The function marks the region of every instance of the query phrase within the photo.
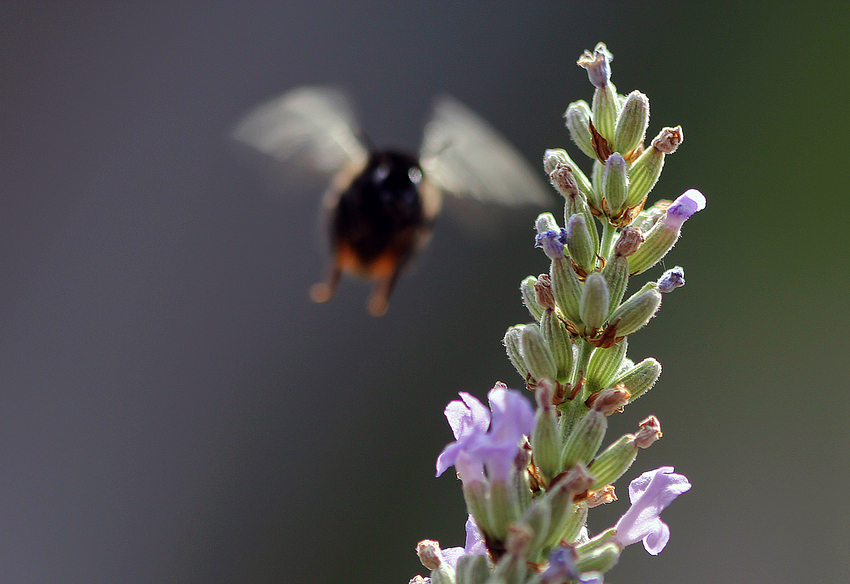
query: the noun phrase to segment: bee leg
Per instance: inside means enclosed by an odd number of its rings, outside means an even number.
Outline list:
[[[376,317],[384,315],[388,308],[388,300],[400,273],[398,269],[388,276],[380,278],[375,283],[367,303],[367,307],[370,314]]]
[[[317,303],[323,303],[328,301],[333,298],[340,280],[342,271],[339,265],[334,264],[331,268],[326,281],[314,284],[310,289],[309,293],[311,300]]]

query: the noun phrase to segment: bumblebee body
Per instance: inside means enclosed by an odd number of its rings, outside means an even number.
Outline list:
[[[331,299],[344,272],[376,281],[368,305],[370,313],[377,316],[386,312],[389,297],[401,271],[430,238],[440,206],[440,193],[426,181],[417,158],[411,155],[394,151],[377,151],[371,153],[366,164],[340,192],[330,191],[326,199],[328,231],[331,244],[332,261],[326,282],[314,285],[311,289],[311,297],[314,301],[323,302]]]
[[[516,151],[484,121],[450,97],[437,99],[432,117],[427,124],[418,156],[392,150],[369,149],[362,143],[347,99],[337,90],[319,87],[297,88],[255,109],[237,124],[232,137],[280,163],[294,163],[334,176],[323,200],[332,257],[325,282],[312,286],[309,296],[318,303],[330,300],[335,293],[342,275],[346,273],[375,281],[367,305],[371,315],[384,315],[398,276],[429,240],[445,194],[468,197],[504,205],[545,204],[551,198],[535,174]]]

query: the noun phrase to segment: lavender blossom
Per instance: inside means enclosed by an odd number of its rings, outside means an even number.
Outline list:
[[[567,242],[568,235],[567,230],[562,228],[560,231],[550,230],[541,233],[536,236],[535,243],[535,247],[542,248],[545,254],[551,259],[558,259],[564,257],[564,248]]]
[[[646,551],[653,555],[658,555],[669,541],[670,533],[669,527],[660,520],[660,513],[681,494],[689,490],[691,485],[685,476],[673,472],[673,467],[662,467],[644,473],[630,483],[629,488],[630,509],[621,517],[615,527],[614,541],[623,547],[642,540]]]
[[[675,200],[668,209],[663,221],[667,226],[678,231],[683,223],[690,217],[697,212],[705,208],[706,204],[706,199],[704,195],[696,189],[689,189]]]
[[[507,480],[519,450],[519,443],[522,437],[531,433],[534,421],[534,412],[529,402],[517,391],[507,389],[503,384],[497,384],[488,394],[492,416],[480,402],[468,393],[460,392],[463,402],[452,401],[446,409],[446,415],[457,440],[446,446],[437,459],[437,476],[441,475],[449,466],[455,465],[462,479],[473,477],[478,469],[486,467],[489,480]]]

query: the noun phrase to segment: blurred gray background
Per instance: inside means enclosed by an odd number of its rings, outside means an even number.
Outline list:
[[[322,180],[280,185],[240,157],[226,138],[229,127],[252,106],[298,85],[335,83],[357,98],[363,126],[376,143],[416,149],[433,95],[449,91],[499,128],[536,165],[546,147],[572,147],[560,117],[568,102],[593,94],[575,58],[602,39],[615,55],[613,80],[622,92],[641,89],[651,97],[650,136],[666,125],[683,124],[685,139],[650,198],[673,198],[691,186],[705,192],[709,207],[688,222],[666,265],[684,265],[689,285],[666,297],[659,316],[630,343],[632,358],[657,357],[665,367],[658,386],[617,419],[611,439],[653,412],[662,422],[665,438],[640,456],[626,478],[671,464],[695,486],[664,513],[673,538],[657,559],[633,545],[609,577],[610,582],[841,582],[850,568],[848,535],[847,254],[848,18],[844,2],[788,4],[768,2],[343,2],[292,0],[285,2],[3,2],[0,6],[0,552],[0,581],[12,583],[404,582],[422,570],[413,549],[420,538],[462,546],[465,514],[458,480],[434,477],[434,458],[451,437],[441,410],[462,389],[483,398],[496,379],[520,386],[499,342],[507,326],[527,319],[516,290],[521,278],[546,269],[545,257],[532,248],[534,209],[511,214],[488,238],[473,237],[448,216],[441,219],[431,246],[399,284],[386,318],[370,318],[364,307],[368,286],[347,279],[332,304],[311,305],[306,289],[323,274],[325,257],[316,217]],[[627,506],[623,480],[620,501],[591,515],[591,530],[607,528]]]

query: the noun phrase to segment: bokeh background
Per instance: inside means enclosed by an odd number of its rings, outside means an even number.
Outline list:
[[[233,122],[251,107],[296,85],[333,83],[348,88],[358,101],[363,126],[376,143],[416,149],[433,95],[449,91],[496,125],[536,165],[545,147],[571,147],[560,117],[568,102],[592,96],[586,74],[573,63],[602,39],[614,54],[614,81],[621,91],[642,90],[651,97],[651,136],[663,126],[683,124],[685,140],[650,197],[671,199],[692,186],[705,192],[709,207],[690,221],[666,265],[684,265],[689,285],[666,297],[660,315],[630,344],[631,357],[656,356],[666,368],[657,387],[618,418],[614,431],[629,431],[648,413],[660,416],[665,438],[640,456],[626,478],[665,464],[689,476],[695,487],[664,513],[673,538],[657,559],[633,545],[609,577],[611,582],[846,582],[850,561],[848,532],[847,259],[848,14],[842,2],[570,2],[287,2],[3,2],[0,6],[0,535],[0,581],[12,583],[404,582],[422,571],[413,549],[423,537],[462,546],[465,515],[458,480],[433,477],[434,458],[451,437],[441,410],[462,389],[483,398],[496,379],[520,385],[499,344],[506,326],[527,320],[516,291],[523,276],[545,270],[545,257],[532,249],[534,209],[512,213],[482,238],[445,216],[428,251],[401,281],[386,317],[374,320],[365,313],[366,285],[348,280],[330,305],[311,305],[305,291],[323,274],[325,257],[316,217],[322,180],[281,184],[238,155],[226,135]],[[591,530],[605,529],[627,507],[625,498],[591,516]]]

